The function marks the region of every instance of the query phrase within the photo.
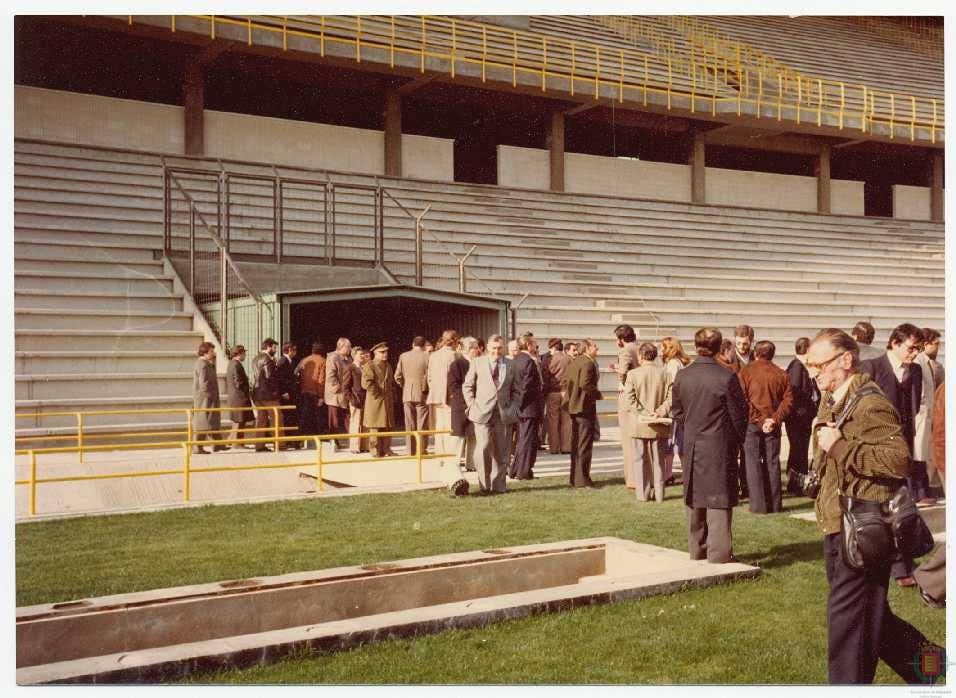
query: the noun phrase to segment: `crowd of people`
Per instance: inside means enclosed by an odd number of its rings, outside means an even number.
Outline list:
[[[918,571],[909,557],[899,553],[876,569],[858,570],[847,563],[841,518],[847,496],[883,508],[904,482],[916,504],[930,505],[945,474],[943,368],[938,359],[940,332],[906,323],[892,329],[884,349],[873,347],[873,325],[861,321],[848,333],[834,328],[795,341],[793,359],[785,370],[774,363],[775,343],[756,339],[750,325],[737,325],[732,341],[713,328],[701,328],[694,336],[696,358],[691,359],[675,336],[640,344],[632,327],[623,323],[613,331],[619,353],[609,368],[617,378],[617,412],[625,482],[639,501],[663,501],[666,486],[680,465],[690,558],[716,563],[733,562],[732,511],[745,498],[753,514],[783,511],[781,440],[784,427],[789,444],[787,490],[802,495],[809,475],[821,481],[815,507],[824,545],[828,583],[829,667],[831,682],[870,683],[879,657],[906,679],[914,679],[913,652],[931,645],[917,630],[892,614],[885,596],[890,575],[902,586],[916,586],[930,605],[945,604],[945,547]],[[376,433],[400,430],[399,409],[408,435],[406,455],[428,450],[431,431],[444,482],[456,497],[469,493],[464,470],[476,470],[480,495],[505,493],[508,480],[532,480],[539,448],[570,456],[569,485],[576,488],[595,487],[590,475],[593,445],[600,436],[597,405],[604,398],[599,388],[598,345],[591,338],[572,343],[551,337],[543,354],[531,332],[509,341],[496,334],[485,341],[448,329],[434,345],[419,335],[392,365],[386,341],[364,349],[341,337],[331,353],[317,340],[301,361],[292,342],[281,346],[267,338],[253,361],[251,382],[244,369],[245,347],[234,347],[226,375],[227,401],[233,426],[227,442],[213,443],[217,450],[242,439],[253,419],[259,437],[286,423],[295,435],[337,434],[332,447],[392,457],[391,438]],[[204,453],[203,440],[220,429],[219,404],[215,346],[205,341],[199,348],[194,377],[196,453]],[[283,440],[283,448],[297,448],[305,441]],[[253,448],[269,450],[264,438]]]

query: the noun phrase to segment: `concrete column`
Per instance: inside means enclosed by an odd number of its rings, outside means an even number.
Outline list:
[[[943,154],[938,152],[931,155],[930,196],[931,220],[938,222],[943,222],[944,218],[943,171]]]
[[[550,128],[547,139],[550,155],[550,190],[560,192],[565,191],[565,113],[557,112],[552,115]]]
[[[202,66],[197,60],[187,67],[184,83],[184,128],[185,154],[192,156],[204,156],[204,71]]]
[[[820,213],[831,213],[831,165],[832,147],[824,144],[818,157],[816,165],[817,189],[817,211]]]
[[[706,150],[703,135],[695,135],[693,142],[690,159],[691,171],[691,182],[692,202],[701,204],[706,203],[706,187],[705,156]]]
[[[402,116],[401,105],[401,95],[390,93],[386,96],[384,116],[385,150],[385,175],[396,177],[402,177],[402,152],[401,143],[402,129],[401,120]]]

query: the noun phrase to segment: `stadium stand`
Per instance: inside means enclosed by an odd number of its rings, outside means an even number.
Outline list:
[[[652,199],[535,189],[293,167],[280,159],[245,162],[182,154],[189,150],[188,123],[178,152],[97,147],[118,124],[102,124],[102,135],[73,127],[15,141],[15,263],[16,403],[18,436],[73,428],[75,417],[33,414],[97,409],[184,408],[190,405],[191,367],[198,342],[216,337],[218,319],[201,291],[189,294],[182,265],[163,254],[189,238],[182,211],[166,220],[167,168],[200,171],[176,175],[207,222],[218,220],[216,184],[223,171],[235,176],[227,207],[229,246],[253,292],[280,278],[308,280],[309,264],[342,268],[355,285],[416,284],[415,213],[428,209],[421,270],[424,289],[459,292],[459,260],[474,245],[466,270],[469,293],[511,301],[517,327],[541,337],[597,338],[603,357],[602,388],[613,393],[611,330],[622,321],[633,325],[642,339],[674,334],[690,349],[694,330],[707,323],[729,332],[737,323],[753,324],[758,337],[776,341],[778,364],[790,360],[793,340],[827,325],[848,328],[863,318],[876,325],[878,342],[900,321],[942,327],[944,302],[941,156],[935,156],[930,197],[933,221],[907,219],[913,205],[891,218],[706,204],[695,192]],[[802,157],[815,158],[824,150],[909,136],[890,153],[921,158],[943,140],[942,65],[932,49],[942,41],[936,27],[847,18],[531,16],[521,28],[445,17],[181,17],[54,18],[53,29],[24,19],[19,25],[43,38],[67,32],[113,32],[170,44],[169,65],[183,59],[173,42],[191,34],[204,52],[225,42],[236,55],[248,45],[280,56],[290,45],[337,70],[352,61],[393,77],[393,68],[412,89],[440,76],[449,91],[460,79],[528,101],[527,118],[540,118],[532,93],[547,94],[560,114],[620,103],[647,142],[668,139],[672,152],[693,147],[712,130],[744,129],[717,147],[763,140],[788,145],[799,134]],[[815,124],[780,108],[775,133],[749,123],[736,96],[750,89],[746,71],[778,72],[799,89],[817,76],[920,97],[918,124],[877,133],[819,116]],[[146,430],[180,421],[161,415],[104,415],[88,420],[91,431],[120,424]],[[289,185],[277,214],[271,180],[280,176],[310,182]],[[38,72],[33,88],[96,92],[95,86],[44,83]],[[925,172],[879,186],[922,186],[917,196],[926,197]],[[872,174],[853,170],[866,154],[848,158],[843,179],[865,179]],[[712,97],[712,111],[703,114],[691,95]],[[578,128],[580,133],[603,118],[597,108]],[[711,170],[701,152],[687,172]],[[873,197],[859,181],[859,210]],[[376,216],[381,216],[381,252],[375,247]],[[336,185],[330,227],[328,186]],[[273,308],[269,326],[285,333]],[[749,153],[735,166],[746,171]],[[704,120],[720,115],[729,125]]]
[[[541,337],[597,338],[606,366],[614,353],[610,330],[621,321],[634,325],[642,339],[674,334],[691,347],[693,331],[707,323],[729,330],[738,323],[752,323],[758,336],[778,343],[778,363],[790,361],[793,340],[825,326],[849,327],[864,317],[876,326],[878,339],[902,321],[941,326],[943,315],[943,230],[939,224],[686,204],[334,174],[335,182],[384,186],[404,206],[418,211],[430,204],[427,231],[443,242],[425,239],[424,286],[457,292],[457,261],[442,248],[459,253],[478,245],[468,264],[473,292],[490,292],[515,302],[528,293],[517,315],[518,327]],[[15,169],[17,390],[18,410],[57,411],[129,406],[188,407],[194,347],[202,337],[159,260],[163,247],[163,161],[160,156],[18,140]],[[262,230],[272,227],[272,199],[252,189],[234,200],[231,248],[236,254],[261,252]],[[399,281],[414,282],[414,229],[409,217],[394,207],[385,209],[385,263]],[[337,200],[336,244],[364,255],[371,202],[358,195]],[[323,256],[321,235],[305,231],[320,218],[315,202],[304,198],[284,204],[302,224],[302,232],[287,231],[283,250],[287,259]],[[221,166],[216,160],[165,159],[214,172]],[[71,424],[69,417],[34,420],[31,429]],[[272,166],[243,165],[244,172],[272,174]],[[836,239],[843,241],[837,258],[823,245]],[[606,370],[601,385],[611,392],[615,380]],[[914,270],[926,286],[913,288]],[[277,164],[284,174],[306,174]]]

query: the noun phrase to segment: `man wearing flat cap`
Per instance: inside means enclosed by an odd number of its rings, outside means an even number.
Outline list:
[[[362,370],[362,386],[366,391],[364,411],[364,422],[369,432],[390,431],[394,429],[395,423],[394,411],[399,388],[394,379],[393,371],[388,361],[388,345],[383,341],[372,347],[373,360],[365,364]],[[370,451],[378,457],[395,455],[390,448],[390,437],[371,437],[370,442]]]

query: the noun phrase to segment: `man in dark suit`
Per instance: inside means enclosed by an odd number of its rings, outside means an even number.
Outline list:
[[[520,352],[512,361],[515,372],[515,381],[517,392],[517,440],[514,459],[511,465],[510,478],[515,479],[533,479],[533,468],[536,460],[539,443],[539,430],[542,414],[542,391],[541,374],[533,355],[537,349],[537,343],[533,336],[524,335],[518,341]]]
[[[279,405],[284,406],[293,406],[298,404],[298,388],[294,370],[297,364],[296,358],[298,349],[294,343],[289,342],[282,345],[282,355],[276,362],[276,373],[280,394]],[[296,410],[282,410],[283,430],[283,436],[289,436],[298,431],[298,422]],[[296,449],[301,445],[297,442],[287,442],[280,445],[280,449]]]
[[[714,357],[719,352],[722,340],[721,332],[714,328],[702,328],[695,333],[696,360],[678,373],[673,386],[671,412],[674,419],[682,420],[684,427],[684,451],[682,456],[685,503],[689,522],[689,551],[691,559],[706,559],[714,564],[733,561],[731,530],[732,507],[738,502],[736,456],[744,438],[747,421],[746,405],[737,376],[718,365]]]
[[[579,353],[569,365],[562,380],[562,390],[567,397],[569,414],[572,420],[572,441],[570,483],[572,487],[594,487],[590,476],[593,444],[597,419],[596,402],[602,399],[602,395],[598,388],[598,371],[596,361],[598,350],[596,343],[589,338],[578,343]]]
[[[811,378],[805,364],[807,351],[810,344],[809,338],[801,337],[795,342],[795,356],[786,369],[793,396],[793,406],[789,415],[785,422],[789,448],[787,468],[789,474],[788,489],[792,494],[803,495],[802,488],[799,484],[799,477],[809,472],[808,453],[812,423],[819,406],[820,394],[815,382]]]
[[[915,431],[915,417],[920,408],[923,386],[922,368],[914,361],[923,347],[924,339],[921,329],[909,323],[905,323],[893,329],[888,340],[886,352],[881,357],[860,362],[860,371],[871,376],[896,410],[901,422],[903,437],[909,449],[910,463],[907,478],[907,485],[914,502],[929,497],[929,483],[925,467],[914,467],[912,459]],[[916,583],[912,576],[913,562],[910,558],[899,558],[893,563],[892,574],[900,586],[912,586]]]

